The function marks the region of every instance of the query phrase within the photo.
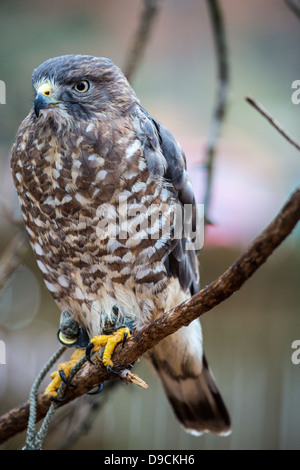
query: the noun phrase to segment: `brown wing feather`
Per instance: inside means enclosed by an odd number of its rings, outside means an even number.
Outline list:
[[[192,208],[190,221],[192,232],[194,232],[196,227],[196,203],[191,183],[186,168],[186,158],[182,148],[167,128],[151,117],[144,108],[140,107],[139,119],[141,123],[142,131],[138,137],[148,144],[144,148],[144,150],[149,169],[155,174],[164,177],[166,181],[170,184],[174,192],[174,196],[181,207],[183,216],[184,205],[190,205]],[[184,291],[190,291],[191,295],[197,292],[199,288],[199,280],[196,249],[186,249],[187,237],[182,228],[182,237],[171,240],[168,246],[168,252],[164,259],[170,277],[174,277],[178,278],[181,286]]]

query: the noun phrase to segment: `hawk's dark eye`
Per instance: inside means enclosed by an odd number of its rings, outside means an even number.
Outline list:
[[[82,80],[75,84],[73,88],[76,89],[74,90],[80,93],[84,93],[87,92],[90,86],[88,81],[84,80]]]

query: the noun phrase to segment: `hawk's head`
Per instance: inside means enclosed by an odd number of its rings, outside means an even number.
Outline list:
[[[122,112],[138,101],[134,92],[120,69],[109,59],[83,55],[67,55],[47,60],[34,70],[32,77],[33,86],[36,94],[34,104],[35,115],[39,116],[41,109],[54,108],[59,108],[65,111],[73,118],[90,119],[93,114],[118,110]]]

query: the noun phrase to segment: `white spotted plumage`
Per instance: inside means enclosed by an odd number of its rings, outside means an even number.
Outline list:
[[[184,152],[169,131],[144,110],[122,72],[108,59],[76,55],[69,55],[48,60],[33,72],[33,84],[36,90],[48,83],[53,93],[53,101],[39,95],[34,107],[20,126],[12,152],[12,170],[30,240],[47,287],[61,310],[67,310],[92,337],[112,327],[131,321],[137,329],[184,301],[197,291],[199,279],[196,250],[186,250],[186,236],[175,238],[177,218],[172,206],[196,205],[186,169]],[[161,379],[168,397],[178,417],[185,428],[197,433],[208,431],[223,433],[230,429],[230,421],[203,354],[201,328],[198,321],[164,340],[148,354]],[[78,81],[89,79],[90,85],[86,93],[77,93],[74,86]]]

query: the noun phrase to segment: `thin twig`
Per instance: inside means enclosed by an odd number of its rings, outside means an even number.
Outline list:
[[[129,52],[126,59],[124,67],[123,66],[124,74],[130,83],[134,74],[137,68],[142,57],[149,38],[152,27],[153,27],[154,21],[157,16],[159,9],[159,3],[163,0],[144,0],[144,6],[137,31],[133,39],[132,45],[129,49]]]
[[[169,312],[165,313],[142,329],[134,333],[128,340],[123,347],[117,346],[113,356],[115,370],[121,371],[137,361],[145,353],[165,337],[173,333],[181,327],[185,326],[229,297],[241,287],[267,259],[272,253],[292,231],[300,219],[300,187],[292,195],[278,214],[265,230],[261,233],[235,262],[216,280],[189,299]],[[65,395],[66,401],[62,405],[84,394],[98,384],[116,377],[97,361],[95,365],[87,363],[77,373],[72,380],[74,387],[69,387]],[[29,403],[26,403],[10,411],[0,418],[0,444],[27,427]],[[37,397],[37,420],[45,416],[50,405],[50,401],[43,393]]]
[[[217,0],[207,0],[207,3],[211,19],[213,33],[216,51],[217,66],[218,82],[214,108],[211,123],[205,154],[205,165],[207,173],[206,184],[206,189],[204,199],[205,215],[206,223],[209,219],[208,213],[211,197],[211,193],[215,154],[217,143],[226,114],[228,98],[229,70],[229,65],[227,43],[222,11]]]
[[[286,2],[287,4],[296,15],[298,18],[299,20],[300,18],[300,4],[298,0],[286,0]]]
[[[246,97],[246,101],[258,111],[261,115],[267,119],[270,123],[287,141],[300,151],[300,144],[295,141],[295,139],[288,135],[284,129],[282,127],[265,109],[251,97]]]
[[[5,283],[21,263],[24,252],[26,249],[26,239],[23,231],[19,231],[13,238],[2,254],[0,260],[0,292],[3,287]]]
[[[20,212],[21,211],[15,211],[10,207],[8,207],[5,201],[1,198],[0,201],[0,213],[2,213],[6,220],[12,224],[20,229],[24,228],[24,221]]]

